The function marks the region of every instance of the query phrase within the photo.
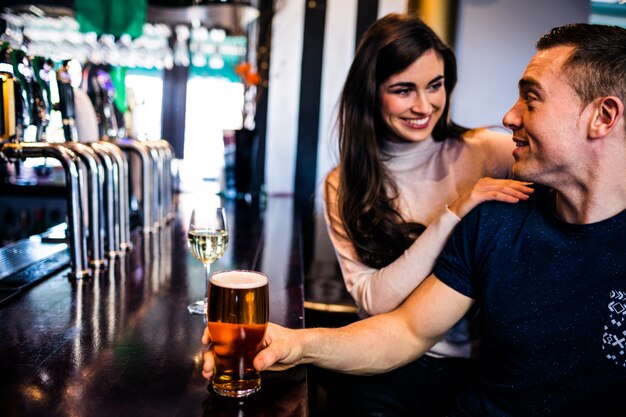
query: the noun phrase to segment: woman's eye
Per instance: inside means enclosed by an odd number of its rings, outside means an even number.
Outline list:
[[[407,88],[403,88],[399,89],[395,89],[390,91],[391,94],[404,97],[405,96],[409,95],[411,91],[411,89]]]
[[[431,91],[437,91],[443,86],[443,82],[441,81],[437,81],[439,82],[434,83],[430,85],[429,85],[428,89]]]

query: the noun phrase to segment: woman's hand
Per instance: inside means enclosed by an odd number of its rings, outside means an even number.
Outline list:
[[[254,366],[258,371],[270,370],[274,371],[288,369],[302,363],[303,332],[282,327],[269,322],[265,336],[264,347],[254,359]],[[202,373],[203,377],[209,381],[213,378],[215,362],[213,349],[208,349],[204,354],[204,361]],[[202,339],[202,343],[206,345],[210,344],[210,332],[206,326]]]
[[[534,190],[534,189],[528,186],[533,183],[507,179],[496,179],[488,177],[484,177],[477,181],[473,188],[461,196],[447,207],[456,215],[461,218],[482,202],[494,200],[511,203],[515,203],[521,200],[527,200]]]

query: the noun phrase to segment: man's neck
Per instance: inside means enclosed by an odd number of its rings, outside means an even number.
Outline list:
[[[626,209],[626,185],[617,184],[612,187],[594,187],[580,188],[576,190],[555,190],[555,209],[557,213],[561,218],[569,223],[576,224],[588,224],[598,222],[614,216]]]

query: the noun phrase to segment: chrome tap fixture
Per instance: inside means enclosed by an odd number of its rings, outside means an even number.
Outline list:
[[[170,144],[164,140],[147,140],[143,141],[135,139],[123,138],[112,142],[130,155],[134,155],[138,158],[129,158],[130,162],[139,160],[141,177],[140,204],[140,212],[142,228],[145,234],[156,232],[172,219],[173,213],[173,199],[171,165],[173,154]]]
[[[104,195],[104,167],[97,154],[94,150],[87,145],[75,142],[67,142],[62,144],[76,153],[87,169],[87,187],[88,193],[86,197],[88,204],[85,219],[85,227],[89,234],[87,238],[89,259],[89,264],[93,270],[99,270],[106,267],[106,259],[104,255],[104,234],[102,228],[102,216],[101,207],[103,207]]]
[[[154,204],[154,184],[156,180],[155,161],[150,152],[149,148],[142,142],[132,139],[125,138],[116,140],[113,143],[129,155],[136,155],[138,159],[130,159],[131,161],[138,160],[140,165],[141,183],[139,210],[141,221],[142,230],[144,234],[148,234],[152,232],[153,221],[156,208]]]
[[[18,143],[0,143],[0,154],[3,160],[14,161],[35,157],[48,157],[58,160],[61,164],[65,173],[68,220],[67,227],[71,264],[70,276],[75,279],[81,279],[89,276],[87,244],[87,237],[84,231],[83,209],[89,205],[82,197],[89,193],[80,177],[84,175],[79,158],[76,153],[62,144],[50,143],[28,143],[20,142]]]
[[[109,252],[109,257],[121,256],[127,251],[132,249],[132,244],[130,240],[129,198],[128,189],[128,163],[126,155],[119,147],[108,141],[91,142],[91,147],[100,155],[107,155],[103,158],[109,158],[113,168],[111,182],[113,195],[109,195],[109,201],[113,199],[113,225],[108,227],[109,231],[113,230],[113,235],[107,236],[108,242],[107,247],[111,247],[110,240],[113,239],[114,243],[114,249]]]

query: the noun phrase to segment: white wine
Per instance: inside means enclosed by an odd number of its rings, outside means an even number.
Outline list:
[[[200,229],[196,230],[189,230],[188,235],[188,241],[190,245],[192,254],[198,259],[204,263],[211,263],[220,258],[224,253],[228,245],[228,232],[224,230]]]

